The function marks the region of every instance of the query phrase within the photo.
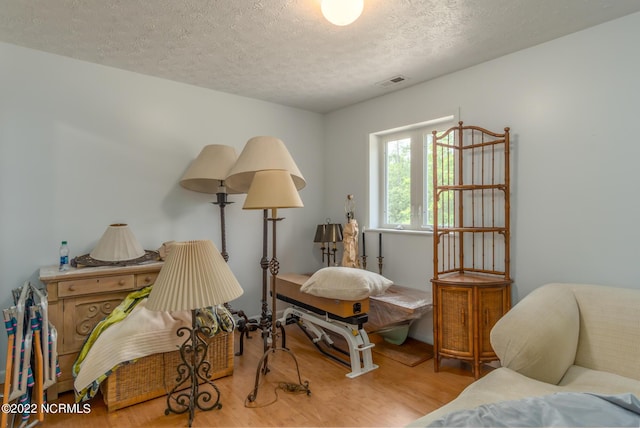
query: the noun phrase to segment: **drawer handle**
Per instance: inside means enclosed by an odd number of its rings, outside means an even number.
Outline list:
[[[76,290],[75,286],[73,285],[69,285],[68,288],[68,290],[72,292]]]
[[[126,282],[124,282],[126,281],[121,279],[118,283],[118,285],[123,286],[121,285],[125,285]]]
[[[149,283],[151,282],[152,278],[150,276],[146,276],[144,280],[144,282],[148,284]]]
[[[460,312],[461,318],[461,322],[463,326],[466,324],[465,314],[465,310],[463,309],[462,308]]]

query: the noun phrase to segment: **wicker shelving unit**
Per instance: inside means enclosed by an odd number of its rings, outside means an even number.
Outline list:
[[[509,270],[510,235],[509,128],[505,128],[504,133],[495,133],[476,126],[464,126],[460,123],[441,134],[433,132],[432,149],[434,234],[434,275],[432,279],[434,315],[434,370],[439,371],[441,358],[453,358],[468,361],[472,366],[475,379],[480,377],[482,363],[498,360],[489,340],[490,330],[499,318],[510,309],[511,279]]]

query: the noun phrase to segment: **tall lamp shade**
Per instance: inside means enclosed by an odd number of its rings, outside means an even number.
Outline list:
[[[286,170],[262,170],[255,173],[244,204],[243,209],[266,209],[289,208],[299,208],[304,206],[296,188],[292,175]]]
[[[292,157],[286,147],[283,141],[275,137],[267,136],[258,136],[250,139],[246,144],[233,167],[226,178],[226,183],[228,187],[239,193],[247,193],[252,182],[254,174],[258,171],[271,169],[284,170],[289,172],[293,180],[296,189],[300,190],[305,187],[306,182]]]
[[[220,189],[221,185],[224,181],[237,160],[237,156],[234,148],[226,145],[214,145],[206,145],[201,151],[197,158],[193,161],[183,176],[180,181],[180,185],[186,189],[198,192],[212,194],[218,193],[222,191],[225,193],[240,193],[230,189]]]
[[[173,245],[161,270],[150,294],[146,307],[151,310],[162,311],[177,311],[198,309],[225,303],[233,300],[243,294],[243,290],[229,267],[213,243],[208,240],[179,242]]]

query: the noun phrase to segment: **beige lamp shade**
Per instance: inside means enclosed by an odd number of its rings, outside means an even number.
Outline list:
[[[246,197],[243,209],[261,209],[284,208],[299,208],[304,206],[302,201],[295,186],[294,181],[289,171],[283,170],[265,170],[256,172]]]
[[[306,182],[292,157],[284,144],[280,139],[269,136],[258,136],[250,139],[246,144],[233,167],[226,178],[226,185],[231,188],[240,193],[247,193],[251,184],[256,171],[273,169],[284,170],[289,172],[294,182],[295,188],[299,190],[305,187]]]
[[[135,237],[127,224],[110,224],[89,256],[96,260],[112,262],[131,260],[136,259],[145,255],[145,251]]]
[[[229,267],[214,244],[208,240],[200,240],[174,243],[153,287],[146,305],[148,309],[158,311],[177,311],[197,309],[225,303],[233,300],[243,294],[243,290]]]
[[[183,176],[180,181],[180,185],[189,190],[198,192],[211,194],[220,193],[241,193],[229,188],[221,188],[224,181],[236,161],[237,157],[235,149],[229,146],[221,145],[208,145],[203,148],[198,156],[191,164]]]

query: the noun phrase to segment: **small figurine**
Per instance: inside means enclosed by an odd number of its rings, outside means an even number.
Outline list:
[[[343,243],[344,249],[342,261],[342,266],[360,268],[360,264],[358,248],[358,224],[355,218],[355,207],[354,196],[350,194],[351,195],[347,195],[347,199],[345,203],[345,211],[347,219],[347,223],[343,229]]]

